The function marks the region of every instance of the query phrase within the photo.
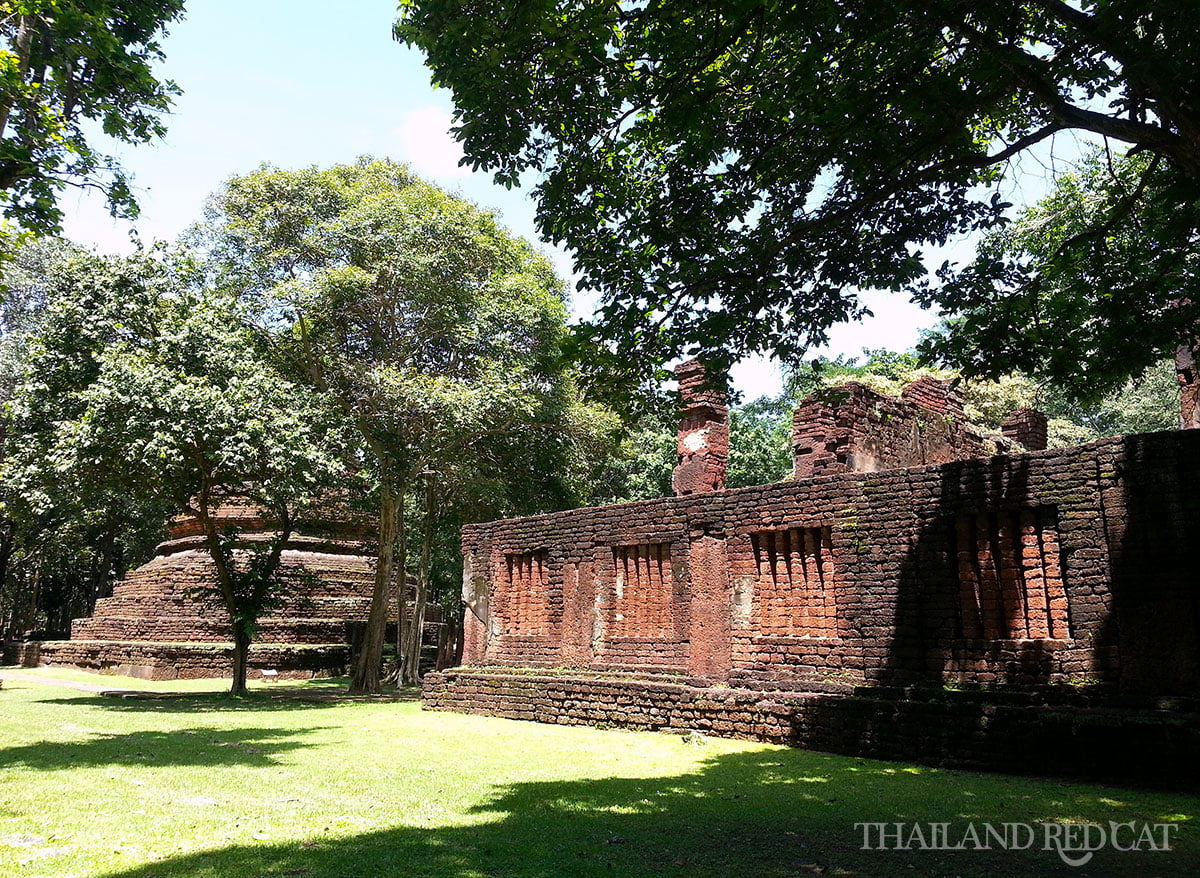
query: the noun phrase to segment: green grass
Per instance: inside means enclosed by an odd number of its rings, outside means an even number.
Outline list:
[[[698,747],[671,735],[564,727],[422,711],[416,703],[311,701],[257,695],[241,700],[199,691],[178,698],[116,699],[6,679],[0,698],[0,876],[309,876],[790,875],[814,873],[872,875],[1192,875],[1200,864],[1200,797],[933,769],[816,754],[753,743],[708,739]],[[1180,823],[1174,851],[1102,852],[1084,869],[1067,869],[1052,851],[930,852],[863,851],[855,823],[888,821],[1001,822],[1083,821],[1106,824],[1108,820]],[[147,688],[141,680],[72,675],[116,687]],[[328,683],[293,688],[297,692],[330,691]]]
[[[6,671],[25,677],[80,682],[115,690],[127,690],[157,692],[221,693],[230,690],[230,680],[213,678],[169,680],[153,680],[91,672],[65,667],[48,667],[0,669],[0,679],[4,679]],[[344,691],[348,682],[343,679],[323,679],[300,682],[284,680],[270,681],[257,678],[246,681],[249,688],[267,691],[292,689],[299,686],[308,691],[319,690]]]

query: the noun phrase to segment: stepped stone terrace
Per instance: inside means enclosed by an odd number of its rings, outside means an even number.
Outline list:
[[[97,601],[94,616],[73,621],[70,640],[25,644],[19,657],[26,664],[65,665],[155,679],[229,676],[231,669],[228,614],[218,601],[198,599],[191,590],[216,578],[198,521],[183,517],[170,524],[169,539],[157,546],[156,556],[117,583],[112,596]],[[306,571],[310,584],[289,597],[285,605],[262,620],[249,658],[252,677],[269,670],[280,677],[307,677],[340,673],[348,666],[351,646],[367,617],[374,580],[375,546],[370,525],[336,513],[300,524],[283,551],[283,566]],[[270,524],[253,508],[231,504],[217,511],[222,528],[237,528],[242,541],[265,540],[272,532]],[[392,594],[388,617],[395,619],[397,597]],[[428,622],[437,628],[436,607]]]

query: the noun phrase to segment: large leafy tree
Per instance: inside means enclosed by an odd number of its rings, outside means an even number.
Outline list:
[[[97,151],[88,138],[98,128],[105,136],[127,143],[144,142],[165,132],[161,116],[168,108],[177,87],[156,77],[152,66],[163,57],[160,42],[166,26],[182,16],[183,0],[5,0],[0,3],[0,199],[5,215],[25,228],[40,232],[57,230],[62,215],[55,203],[57,193],[68,185],[97,188],[107,193],[113,213],[130,216],[137,211],[126,178],[114,159]]]
[[[233,651],[233,693],[244,693],[248,653],[260,615],[277,604],[298,584],[297,575],[281,566],[281,556],[301,509],[324,494],[338,470],[337,421],[312,389],[280,376],[267,360],[231,298],[193,285],[194,274],[184,260],[140,254],[126,259],[80,256],[56,266],[52,303],[33,338],[24,373],[10,403],[12,435],[6,448],[6,483],[30,504],[60,508],[68,498],[91,509],[115,495],[146,499],[195,516],[201,524],[216,580],[197,597],[213,599],[228,613]],[[224,528],[216,511],[234,501],[260,510],[278,529],[266,542],[246,542]]]
[[[352,686],[358,692],[378,692],[388,598],[395,580],[406,582],[408,535],[404,511],[412,507],[420,523],[414,607],[400,619],[407,624],[402,675],[414,676],[437,529],[444,521],[461,520],[463,504],[476,516],[561,507],[572,500],[564,475],[569,474],[575,439],[595,436],[596,412],[583,406],[564,367],[565,313],[561,285],[545,260],[497,225],[494,217],[414,177],[404,166],[362,158],[357,164],[291,172],[268,168],[229,181],[212,199],[208,219],[196,238],[207,246],[215,282],[256,306],[263,328],[275,335],[278,355],[315,387],[329,394],[358,429],[364,469],[373,474],[379,521],[379,553],[373,603]]]
[[[1024,152],[1047,149],[1064,131],[1104,139],[1146,155],[1128,189],[1153,185],[1156,215],[1175,218],[1154,235],[1161,268],[1195,249],[1194,206],[1200,196],[1200,25],[1176,4],[1154,0],[1034,0],[998,3],[934,0],[652,2],[403,0],[396,35],[426,52],[435,81],[454,90],[458,136],[470,163],[512,186],[528,171],[537,175],[538,223],[544,235],[573,249],[582,281],[603,292],[599,333],[651,361],[682,351],[716,363],[756,351],[773,351],[788,359],[825,338],[828,326],[863,313],[857,288],[919,289],[925,273],[920,248],[1002,223],[1007,207],[997,185]],[[1118,196],[1088,221],[1095,230],[1122,224],[1128,202]],[[1170,273],[1157,276],[1159,293],[1179,292]],[[1120,324],[1129,331],[1145,314],[1135,309]],[[1054,367],[1069,372],[1078,366],[1063,358]],[[1095,282],[1111,281],[1106,267]]]
[[[19,638],[34,630],[62,636],[74,617],[91,614],[96,599],[107,595],[113,582],[130,567],[150,558],[171,510],[157,499],[141,496],[109,478],[112,472],[96,464],[86,482],[75,487],[64,481],[38,441],[66,416],[65,402],[96,376],[85,368],[64,375],[41,413],[13,411],[14,396],[29,393],[28,380],[45,378],[29,371],[30,361],[39,353],[54,325],[63,326],[63,302],[74,274],[70,268],[83,254],[72,246],[56,239],[26,240],[0,274],[0,449],[0,638]],[[95,349],[103,343],[94,322],[76,320],[67,334],[49,343]],[[32,456],[39,464],[32,472],[21,460]]]
[[[1072,398],[1094,404],[1181,346],[1194,347],[1200,340],[1200,200],[1176,198],[1175,173],[1161,157],[1146,152],[1119,158],[1098,151],[1061,179],[1045,199],[1022,213],[1016,222],[985,237],[974,260],[961,271],[943,270],[944,284],[935,294],[949,320],[921,343],[927,358],[943,361],[969,376],[995,378],[1013,370],[1058,384]]]

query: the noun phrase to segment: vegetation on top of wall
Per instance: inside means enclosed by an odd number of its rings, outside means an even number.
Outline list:
[[[1016,408],[1037,408],[1049,417],[1049,447],[1064,447],[1106,436],[1174,429],[1178,426],[1179,397],[1173,362],[1165,358],[1094,403],[1079,403],[1052,382],[1039,381],[1017,373],[1003,375],[994,380],[965,379],[953,370],[927,367],[915,351],[897,352],[881,349],[864,349],[862,358],[819,358],[787,375],[788,392],[798,401],[810,392],[855,380],[889,396],[898,396],[906,385],[924,376],[958,381],[957,388],[962,395],[967,418],[986,430],[997,433],[1003,420]]]

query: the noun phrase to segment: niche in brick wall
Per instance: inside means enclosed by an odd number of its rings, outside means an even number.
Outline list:
[[[834,568],[830,527],[805,527],[784,530],[762,531],[750,534],[755,564],[755,609],[759,633],[772,636],[838,637],[838,625],[834,588]]]
[[[961,636],[968,638],[999,639],[1062,639],[1070,637],[1055,512],[1053,506],[960,515],[957,520],[955,536],[960,602]]]
[[[613,547],[614,580],[613,595],[607,629],[609,638],[630,638],[668,640],[675,638],[675,624],[673,602],[674,587],[669,543],[647,544]]]
[[[499,577],[500,587],[496,611],[501,623],[501,630],[506,634],[529,636],[548,635],[552,633],[555,608],[548,579],[548,552],[542,551],[503,555]]]

